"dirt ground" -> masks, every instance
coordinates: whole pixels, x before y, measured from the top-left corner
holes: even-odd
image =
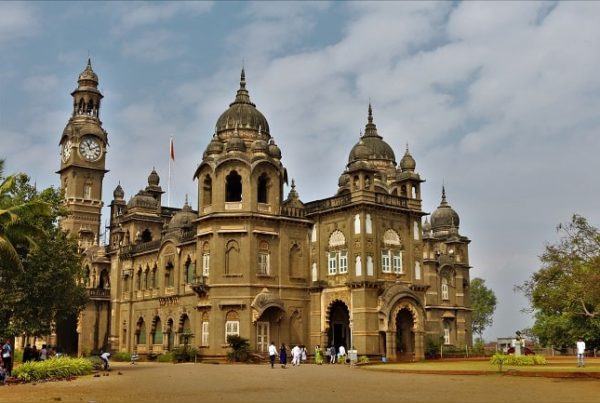
[[[328,365],[318,366],[311,364],[294,367],[271,369],[268,365],[216,364],[174,364],[140,363],[136,366],[125,363],[112,363],[113,369],[108,376],[85,376],[72,381],[64,381],[4,386],[0,387],[0,402],[140,402],[345,402],[501,402],[600,402],[600,384],[599,380],[531,378],[497,375],[434,375],[381,372],[339,365]]]

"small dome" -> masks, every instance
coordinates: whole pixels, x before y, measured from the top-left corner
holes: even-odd
[[[359,159],[382,160],[392,161],[395,166],[395,155],[391,147],[383,139],[378,133],[376,126],[373,122],[372,108],[369,103],[368,116],[368,122],[365,127],[365,132],[356,145],[351,150],[348,160],[349,163]]]
[[[425,221],[422,225],[422,229],[425,234],[431,230],[431,225],[426,216]]]
[[[97,75],[93,70],[91,64],[91,60],[92,59],[88,58],[88,63],[86,67],[82,73],[81,72],[78,78],[78,81],[94,81],[97,85],[98,81],[98,77]]]
[[[154,168],[153,169],[149,176],[148,177],[148,185],[151,186],[158,186],[160,181],[160,178]]]
[[[222,113],[216,124],[216,130],[219,132],[236,127],[243,129],[250,129],[259,131],[265,133],[268,137],[269,131],[269,126],[267,121],[263,114],[256,109],[256,105],[250,101],[249,93],[245,87],[246,85],[244,68],[241,73],[240,87],[237,92],[235,100],[230,105],[229,109]]]
[[[215,135],[211,141],[208,145],[206,151],[207,154],[218,154],[222,153],[224,146],[222,142]]]
[[[158,201],[149,193],[143,190],[137,193],[127,204],[127,208],[132,208],[137,207],[154,209],[158,207]]]
[[[338,186],[341,187],[345,186],[348,182],[349,177],[345,174],[343,174],[339,177],[338,182]]]
[[[168,230],[177,229],[190,228],[197,216],[192,210],[188,203],[186,195],[186,200],[182,210],[176,213],[171,220],[168,225]]]
[[[120,184],[121,183],[119,183],[113,192],[113,196],[115,200],[123,200],[124,196],[124,191]]]
[[[237,137],[233,137],[227,141],[226,148],[227,152],[234,151],[244,151],[246,150],[246,146],[244,142],[241,138]]]
[[[275,144],[274,139],[271,139],[269,143],[268,149],[270,156],[277,159],[281,159],[281,151],[279,147]]]
[[[400,162],[400,167],[402,172],[407,171],[412,172],[415,170],[416,166],[416,162],[409,152],[408,146],[407,144],[406,151]]]
[[[439,207],[431,214],[431,227],[433,230],[440,229],[448,229],[452,227],[458,228],[460,223],[459,216],[449,205],[446,200],[445,188],[443,186],[442,193],[442,200]]]
[[[268,150],[268,144],[265,140],[259,139],[252,143],[251,149],[253,153],[262,152],[266,153]]]

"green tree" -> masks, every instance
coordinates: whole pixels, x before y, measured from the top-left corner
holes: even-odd
[[[523,292],[530,302],[530,311],[535,313],[535,322],[533,330],[543,344],[563,348],[573,345],[577,337],[584,337],[589,347],[600,347],[600,232],[583,217],[579,215],[574,215],[569,223],[558,225],[557,232],[561,235],[558,243],[546,245],[544,253],[540,257],[542,268],[516,289]]]
[[[483,331],[489,326],[493,325],[493,314],[496,308],[497,300],[493,291],[485,286],[485,280],[478,278],[473,278],[470,283],[471,307],[473,309],[472,314],[472,334],[478,334],[480,339],[482,339]]]
[[[3,171],[4,161],[0,159],[0,275],[9,275],[16,270],[23,270],[21,257],[24,253],[19,253],[19,247],[26,250],[35,245],[35,238],[40,233],[40,228],[34,217],[41,218],[50,217],[51,213],[48,204],[42,200],[34,198],[24,199],[17,196],[21,185],[29,180],[24,174],[13,175],[3,178]]]
[[[58,219],[65,214],[60,192],[52,187],[39,192],[30,183],[29,179],[26,175],[20,174],[12,177],[9,190],[0,194],[0,208],[13,214],[18,210],[19,215],[3,228],[16,254],[21,270],[11,270],[16,266],[3,259],[0,271],[0,321],[3,325],[0,329],[0,337],[9,336],[25,332],[32,335],[50,334],[53,323],[79,311],[85,304],[87,297],[84,287],[76,281],[81,277],[81,264],[76,242],[58,227]],[[13,209],[14,206],[35,206],[30,208]],[[21,236],[14,236],[14,229],[21,231]]]

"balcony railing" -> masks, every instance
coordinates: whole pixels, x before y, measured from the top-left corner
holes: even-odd
[[[90,299],[97,300],[110,300],[110,289],[98,288],[88,288],[87,291],[90,298]]]

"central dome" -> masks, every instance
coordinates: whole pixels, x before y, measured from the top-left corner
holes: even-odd
[[[245,75],[243,68],[241,74],[240,87],[237,92],[235,100],[231,103],[229,108],[218,118],[216,125],[216,129],[217,133],[237,128],[241,130],[248,129],[259,131],[269,136],[269,126],[267,121],[263,114],[257,109],[255,104],[251,102],[246,86]]]
[[[391,161],[395,166],[395,155],[390,145],[384,141],[382,137],[378,134],[376,125],[373,122],[373,118],[371,105],[369,103],[368,116],[368,122],[366,125],[364,134],[356,145],[352,149],[349,155],[348,163],[358,160],[376,160]]]

